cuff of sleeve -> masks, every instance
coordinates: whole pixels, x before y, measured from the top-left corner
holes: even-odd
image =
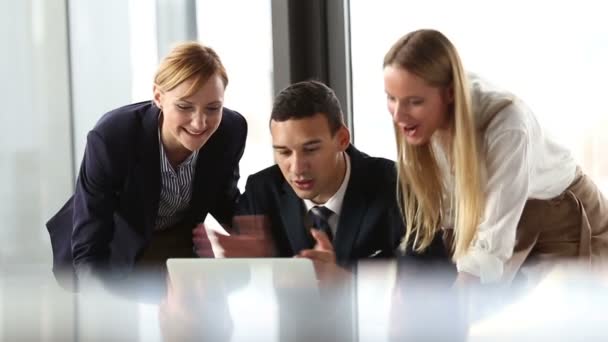
[[[496,256],[480,250],[473,249],[465,255],[458,259],[456,263],[458,272],[465,272],[475,276],[479,277],[482,284],[497,282],[502,278],[504,265],[503,261]]]

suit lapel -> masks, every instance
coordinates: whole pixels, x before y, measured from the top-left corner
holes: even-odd
[[[302,200],[296,195],[287,182],[284,182],[282,186],[281,201],[281,207],[280,214],[286,234],[290,242],[294,254],[298,253],[303,249],[308,249],[314,246],[312,237],[306,228],[304,222],[304,212]]]
[[[136,164],[141,168],[135,174],[142,176],[141,190],[143,194],[144,207],[144,211],[146,226],[145,233],[149,236],[153,230],[158,211],[161,185],[159,143],[158,131],[159,123],[159,109],[152,104],[144,114],[143,121],[143,134],[139,142],[139,146],[138,150],[141,151],[140,162]]]
[[[192,195],[189,205],[190,211],[187,221],[192,223],[201,222],[203,219],[202,215],[208,211],[204,209],[205,191],[212,191],[211,181],[219,179],[212,174],[218,171],[217,168],[211,167],[210,166],[214,165],[214,158],[217,158],[216,150],[217,140],[212,137],[205,146],[199,150],[195,169],[195,173],[192,186],[193,186]]]
[[[351,145],[347,150],[351,164],[351,173],[349,182],[346,190],[338,223],[337,231],[334,240],[334,248],[337,260],[349,260],[355,242],[360,232],[362,223],[368,209],[367,197],[365,191],[365,178],[372,175],[366,175],[362,167],[362,154]]]

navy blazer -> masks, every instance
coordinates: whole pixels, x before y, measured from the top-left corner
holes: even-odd
[[[395,163],[387,159],[371,157],[359,151],[352,144],[347,150],[351,164],[351,175],[345,194],[336,233],[333,244],[338,264],[345,266],[361,258],[373,257],[391,257],[396,255],[396,250],[404,234],[404,222],[397,205],[396,196],[396,188],[397,176]],[[288,257],[298,254],[301,250],[314,248],[314,240],[305,226],[305,205],[284,178],[278,166],[274,165],[248,177],[245,191],[239,200],[237,215],[265,215],[269,217],[273,236],[279,257]]]
[[[86,272],[108,271],[113,274],[129,271],[137,258],[149,244],[157,216],[161,186],[158,127],[159,109],[150,101],[124,106],[105,114],[88,134],[86,149],[79,173],[74,194],[57,214],[47,222],[53,253],[53,270],[57,276],[59,271],[75,269],[77,273]],[[238,112],[224,108],[220,126],[199,152],[189,208],[182,222],[182,226],[194,227],[197,222],[202,222],[210,211],[220,222],[230,222],[238,195],[239,162],[244,150],[248,124]]]

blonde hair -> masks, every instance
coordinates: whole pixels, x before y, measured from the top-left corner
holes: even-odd
[[[452,147],[448,152],[455,175],[455,190],[451,202],[454,206],[455,217],[454,238],[452,248],[454,260],[465,253],[474,239],[484,209],[485,199],[482,187],[482,167],[477,144],[478,134],[472,109],[468,83],[460,58],[455,48],[443,34],[435,30],[419,30],[410,33],[399,39],[385,55],[384,66],[397,66],[422,78],[431,86],[444,88],[453,87],[454,101],[450,109],[453,118],[450,122],[452,132],[451,141],[446,145]],[[430,143],[420,146],[409,145],[395,124],[398,157],[398,198],[406,223],[406,232],[400,248],[406,248],[411,240],[414,250],[419,252],[428,247],[440,228],[445,190],[433,148]]]
[[[193,78],[194,81],[186,93],[186,97],[191,95],[195,92],[213,75],[217,74],[221,77],[225,88],[228,84],[228,79],[226,71],[219,57],[214,50],[199,43],[195,42],[184,42],[175,46],[163,60],[159,66],[155,75],[154,80],[155,84],[163,91],[170,91],[186,80]]]

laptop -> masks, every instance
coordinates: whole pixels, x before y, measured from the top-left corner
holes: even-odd
[[[243,287],[248,287],[261,290],[278,289],[307,289],[318,292],[317,277],[311,260],[303,258],[174,258],[166,260],[170,284],[173,288],[187,291],[194,290],[201,285],[207,288],[221,287],[229,291],[233,291]]]

